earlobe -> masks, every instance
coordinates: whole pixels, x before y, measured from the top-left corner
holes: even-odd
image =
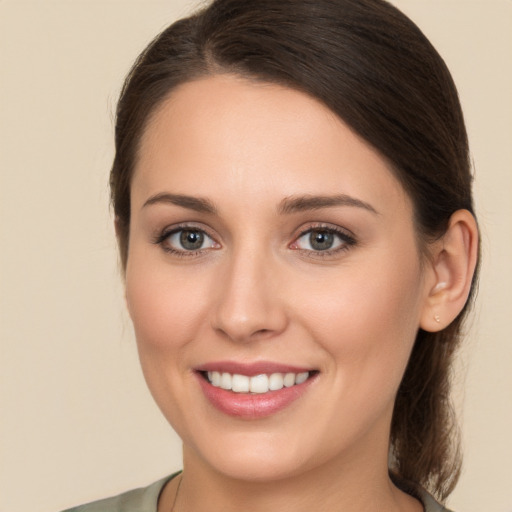
[[[472,214],[466,210],[458,210],[451,216],[448,228],[443,236],[435,245],[431,263],[435,278],[435,283],[430,288],[423,307],[420,323],[422,329],[432,332],[440,331],[449,325],[457,316],[464,306],[468,298],[478,258],[478,230],[476,222]]]

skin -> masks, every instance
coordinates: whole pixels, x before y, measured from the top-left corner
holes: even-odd
[[[278,510],[421,511],[420,503],[391,485],[387,467],[390,423],[395,396],[418,329],[431,304],[431,292],[438,280],[434,265],[420,256],[410,200],[383,158],[322,104],[302,93],[274,85],[251,82],[233,75],[212,76],[180,86],[159,108],[144,133],[132,186],[132,211],[126,279],[126,300],[133,320],[143,372],[157,404],[184,442],[184,476],[175,511]],[[193,368],[217,360],[273,361],[319,370],[317,377],[302,397],[277,414],[254,420],[234,418],[215,409],[202,394]],[[187,251],[171,238],[162,240],[161,234],[184,223],[209,234],[205,246],[199,251]],[[310,195],[331,197],[342,194],[365,204],[343,204],[281,212],[283,201]],[[353,244],[335,236],[337,250],[323,255],[308,244],[307,230],[329,227],[350,234]],[[160,200],[145,204],[159,194],[178,194],[205,199],[216,207],[214,214]],[[178,484],[176,479],[164,489],[158,510],[170,510]]]

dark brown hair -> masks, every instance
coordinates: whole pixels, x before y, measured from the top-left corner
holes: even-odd
[[[307,93],[325,104],[391,163],[397,177],[412,199],[420,247],[426,248],[427,242],[443,234],[452,213],[459,209],[473,210],[467,136],[456,89],[445,63],[416,25],[389,3],[381,0],[216,0],[199,13],[175,23],[161,33],[140,55],[127,77],[118,103],[115,142],[116,152],[110,179],[112,200],[117,223],[122,265],[126,265],[128,255],[130,212],[130,185],[141,137],[150,117],[176,86],[201,77],[221,73],[231,73],[252,79],[284,85]],[[451,364],[469,302],[453,323],[437,334],[419,330],[410,360],[397,395],[391,429],[390,469],[395,476],[420,484],[442,499],[450,493],[457,481],[460,469],[459,442],[449,397]]]

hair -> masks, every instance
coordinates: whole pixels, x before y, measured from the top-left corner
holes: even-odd
[[[216,0],[195,14],[175,22],[154,39],[136,60],[124,83],[118,104],[115,133],[115,153],[110,180],[112,202],[116,218],[121,260],[124,269],[128,256],[130,213],[130,187],[142,135],[152,115],[177,86],[204,77],[222,73],[230,73],[253,80],[278,84],[304,92],[322,102],[390,162],[393,172],[412,200],[420,253],[425,254],[428,243],[445,233],[451,215],[458,209],[466,209],[474,214],[471,188],[472,180],[466,130],[456,88],[444,61],[416,25],[392,5],[382,0]],[[474,277],[470,297],[463,310],[449,326],[437,333],[419,330],[395,403],[390,434],[390,471],[394,477],[422,485],[443,501],[453,489],[460,474],[460,455],[458,433],[450,400],[450,373],[453,356],[461,337],[462,325],[477,284]]]

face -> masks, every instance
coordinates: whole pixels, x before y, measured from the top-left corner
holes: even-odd
[[[412,348],[427,293],[426,271],[422,266],[414,229],[411,202],[383,159],[322,104],[298,91],[226,75],[201,79],[176,89],[153,117],[144,134],[132,185],[130,238],[126,276],[126,297],[136,334],[142,369],[156,402],[184,442],[185,465],[199,465],[236,478],[260,480],[282,478],[325,465],[352,466],[378,459],[387,468],[388,437],[394,398]]]

